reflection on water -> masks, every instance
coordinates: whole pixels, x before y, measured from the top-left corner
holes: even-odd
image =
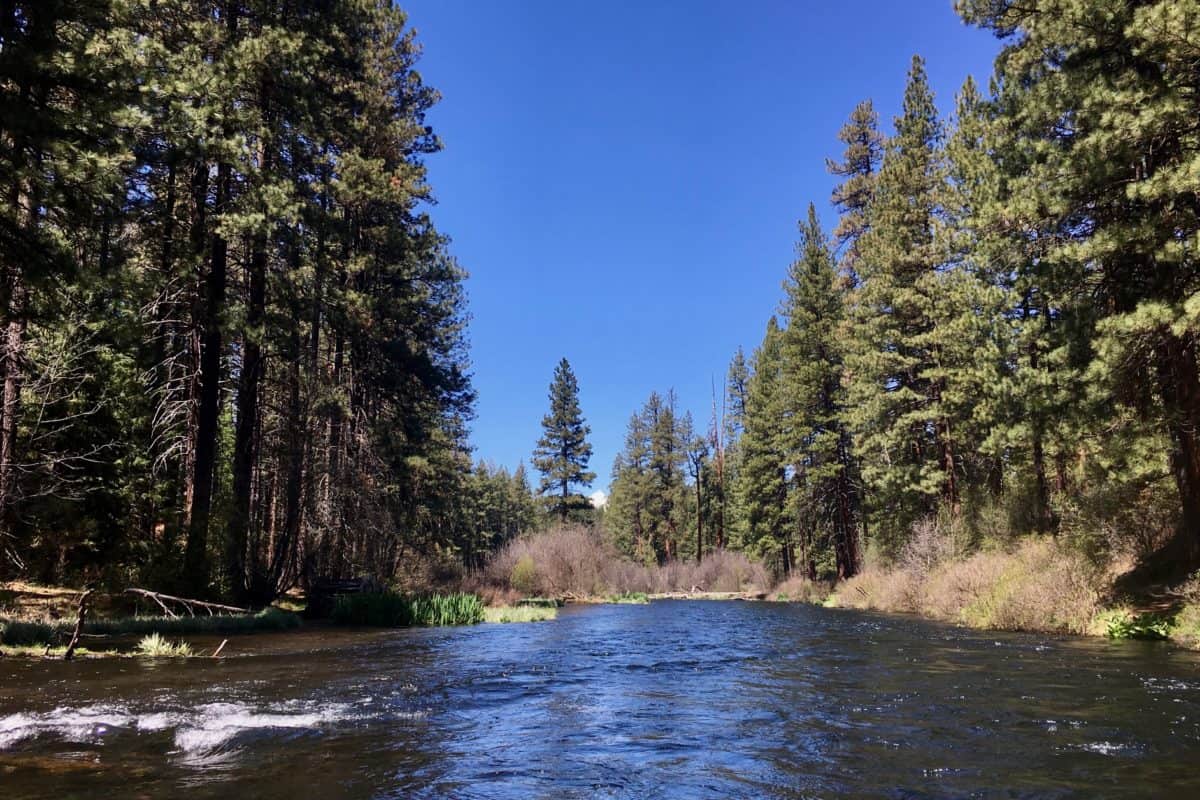
[[[5,798],[111,796],[176,797],[514,797],[723,798],[727,797],[1200,796],[1200,658],[1162,644],[1122,643],[971,632],[913,620],[789,605],[753,603],[664,602],[643,606],[571,607],[552,623],[358,634],[319,630],[230,640],[244,658],[151,663],[125,659],[68,663],[0,661],[0,784]]]

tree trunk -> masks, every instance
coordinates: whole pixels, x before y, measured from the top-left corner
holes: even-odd
[[[228,244],[224,237],[214,229],[212,233],[202,328],[199,376],[199,404],[197,419],[192,501],[185,557],[185,576],[195,595],[207,593],[209,578],[209,566],[207,556],[207,540],[215,478],[216,447],[219,431],[222,348],[223,344],[222,313],[226,301]],[[215,213],[219,214],[227,210],[231,191],[231,166],[223,162],[218,169]]]
[[[859,564],[856,529],[854,514],[854,490],[850,480],[850,451],[849,436],[844,430],[839,431],[838,452],[839,470],[835,488],[837,509],[836,534],[837,538],[835,554],[838,580],[843,580],[857,574]]]
[[[1195,339],[1190,333],[1181,337],[1171,336],[1158,350],[1158,375],[1170,431],[1174,444],[1171,461],[1181,504],[1181,526],[1167,549],[1171,558],[1177,562],[1171,565],[1181,574],[1189,573],[1200,565],[1200,375],[1197,368]]]
[[[10,268],[8,292],[8,305],[3,333],[4,356],[1,361],[3,368],[3,393],[0,402],[0,537],[12,536],[13,506],[16,490],[16,471],[15,466],[18,425],[20,413],[20,399],[23,375],[24,340],[26,325],[25,303],[26,293],[19,272],[15,269]]]
[[[259,394],[264,361],[260,336],[265,309],[266,283],[266,235],[256,235],[249,267],[249,287],[245,329],[242,338],[242,361],[237,400],[235,438],[232,471],[232,502],[226,540],[226,567],[236,601],[244,603],[248,600],[247,589],[249,585],[245,561],[250,527],[253,480],[259,412]]]

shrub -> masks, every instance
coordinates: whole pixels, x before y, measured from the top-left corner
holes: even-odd
[[[903,568],[888,570],[874,566],[869,566],[843,583],[834,596],[832,604],[841,607],[878,610],[890,612],[911,613],[919,610],[919,582],[913,573]]]
[[[710,554],[701,563],[674,561],[659,567],[648,567],[623,557],[597,531],[581,527],[562,527],[511,541],[465,584],[471,590],[491,596],[510,590],[524,594],[554,597],[603,597],[613,594],[633,592],[651,593],[703,591],[714,592],[764,591],[772,584],[767,570],[741,553],[722,551]]]
[[[1171,636],[1176,639],[1193,648],[1200,645],[1200,604],[1189,602],[1181,608],[1174,621],[1174,626],[1171,631]]]
[[[940,551],[927,538],[919,558],[908,556],[907,564],[935,564],[925,573],[910,566],[898,566],[889,570],[872,565],[840,587],[833,602],[838,606],[897,612],[910,612],[980,628],[1084,633],[1090,630],[1097,612],[1102,574],[1080,553],[1049,538],[1033,537],[1018,541],[1010,551],[984,550],[965,557],[930,556]]]
[[[520,592],[529,593],[536,593],[537,583],[537,567],[531,556],[527,553],[519,558],[513,567],[510,580],[512,588]]]
[[[1021,542],[1014,551],[1006,555],[1000,569],[994,579],[980,587],[975,596],[962,610],[960,620],[971,626],[1010,630],[1034,630],[1073,633],[1087,633],[1098,610],[1099,590],[1098,573],[1081,554],[1050,539],[1031,537]]]
[[[625,592],[608,596],[608,602],[620,604],[649,604],[649,598],[647,594],[643,592]]]
[[[822,581],[812,581],[802,576],[793,576],[777,586],[771,591],[771,596],[778,601],[788,601],[821,604],[830,596],[833,587],[830,583]]]
[[[1170,617],[1149,612],[1137,614],[1126,608],[1115,608],[1099,614],[1093,627],[1093,633],[1102,633],[1111,639],[1163,640],[1169,638],[1173,630],[1173,622]]]

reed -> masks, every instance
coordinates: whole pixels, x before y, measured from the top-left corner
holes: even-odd
[[[342,596],[337,599],[331,617],[335,624],[380,627],[436,626],[476,624],[484,620],[484,607],[478,595],[462,593],[443,595],[410,596],[391,592],[367,592]]]

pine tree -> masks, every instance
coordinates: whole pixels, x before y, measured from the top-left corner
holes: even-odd
[[[1086,329],[1092,309],[1103,315],[1089,338],[1093,356],[1088,382],[1104,389],[1115,403],[1156,415],[1171,444],[1171,468],[1179,498],[1181,528],[1162,562],[1182,573],[1200,564],[1200,375],[1194,295],[1200,287],[1194,243],[1200,228],[1194,153],[1197,148],[1194,33],[1200,11],[1194,0],[1147,0],[1122,4],[1097,0],[1067,0],[1047,6],[960,0],[957,7],[968,21],[993,30],[1007,42],[997,62],[996,108],[1007,124],[998,146],[1007,181],[1004,209],[996,208],[990,218],[1014,236],[1037,243],[1031,263],[1048,295],[1032,305],[1061,316],[1067,328]]]
[[[657,557],[652,537],[653,524],[649,507],[649,490],[650,440],[644,409],[632,414],[628,422],[623,447],[614,461],[610,494],[605,520],[614,543],[620,552],[642,563],[654,563]]]
[[[49,465],[45,452],[22,453],[23,396],[33,363],[26,342],[31,320],[64,322],[56,305],[64,299],[59,289],[77,279],[79,255],[94,257],[92,266],[110,268],[120,234],[115,218],[123,193],[131,135],[141,120],[136,104],[137,90],[122,77],[139,69],[131,4],[118,0],[37,1],[11,0],[0,5],[0,189],[0,369],[0,569],[22,562],[15,543],[16,506],[23,495],[40,496],[39,488],[20,485],[19,463],[27,475]],[[59,463],[78,467],[68,452]]]
[[[894,138],[890,140],[869,212],[869,230],[859,241],[861,285],[851,301],[853,336],[846,363],[850,377],[849,419],[865,479],[884,548],[895,546],[915,520],[931,512],[940,496],[955,502],[951,442],[934,406],[939,386],[928,375],[934,359],[925,340],[933,328],[933,305],[941,260],[933,234],[942,177],[939,154],[942,130],[921,58],[914,57]]]
[[[840,216],[833,235],[841,254],[841,268],[851,286],[857,285],[859,269],[858,241],[869,229],[868,209],[875,193],[875,186],[884,151],[884,138],[878,129],[878,115],[869,99],[857,105],[837,136],[845,146],[842,163],[827,159],[827,170],[844,180],[833,190],[832,201]]]
[[[585,423],[579,406],[578,383],[567,359],[563,358],[556,367],[549,394],[550,410],[542,420],[543,434],[534,453],[533,464],[542,474],[539,494],[551,496],[550,509],[564,524],[570,515],[584,513],[591,506],[588,498],[571,490],[573,486],[589,487],[595,478],[595,473],[586,470],[593,450],[587,439],[590,429]]]
[[[763,341],[754,354],[751,374],[747,386],[745,428],[739,441],[740,459],[735,488],[740,512],[745,519],[741,547],[750,553],[774,563],[783,575],[789,575],[794,563],[793,542],[785,516],[787,497],[787,455],[781,451],[782,404],[784,400],[782,382],[782,334],[776,318],[771,317]]]
[[[785,321],[780,350],[782,368],[780,450],[790,468],[794,488],[790,508],[804,553],[801,562],[810,578],[815,578],[823,542],[828,539],[834,568],[839,579],[851,576],[858,571],[858,503],[849,433],[844,423],[843,354],[844,302],[832,253],[813,207],[810,203],[807,218],[799,224],[800,238],[795,261],[784,284],[786,295],[780,312]]]
[[[1022,415],[1014,413],[1012,398],[1023,395],[1011,392],[1015,359],[1015,332],[1010,312],[1014,299],[1012,278],[1020,257],[995,237],[983,221],[982,210],[996,200],[999,183],[983,101],[973,80],[968,77],[958,96],[953,129],[946,143],[944,165],[946,174],[934,233],[944,260],[933,283],[933,329],[922,341],[934,360],[926,374],[935,388],[933,415],[941,423],[943,448],[954,480],[963,482],[963,493],[979,494],[984,489],[994,500],[1004,487],[1004,454],[1019,445],[1010,426]]]

